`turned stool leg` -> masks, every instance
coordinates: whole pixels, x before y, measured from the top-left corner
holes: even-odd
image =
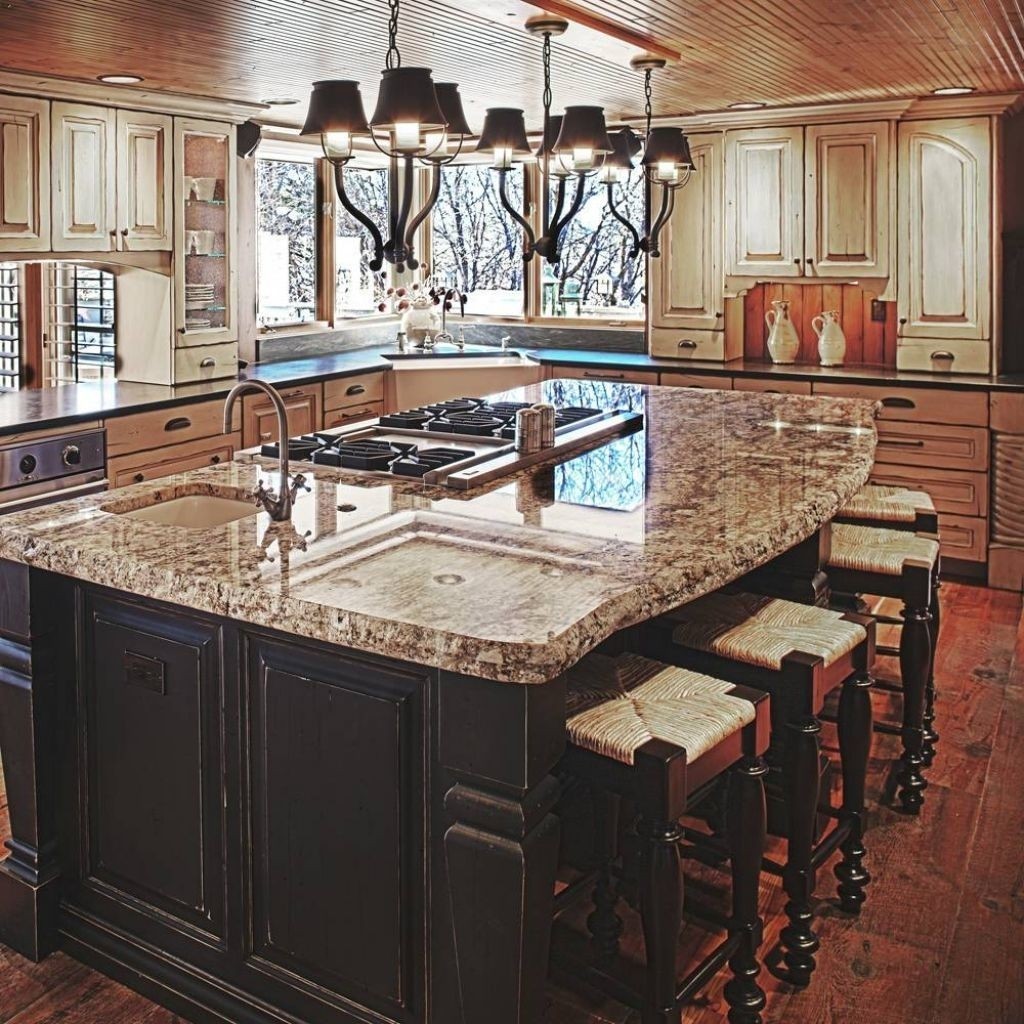
[[[682,1015],[676,1001],[677,980],[676,971],[676,953],[682,921],[683,891],[678,844],[681,838],[681,832],[677,823],[642,819],[639,828],[643,851],[643,864],[641,886],[641,914],[646,956],[646,989],[641,1024],[681,1024]]]
[[[592,895],[594,907],[586,922],[598,963],[606,964],[617,954],[623,925],[616,911],[618,900],[612,873],[612,863],[616,855],[618,823],[618,798],[608,791],[593,791],[595,854],[598,876]]]
[[[931,604],[931,621],[929,629],[931,652],[925,708],[923,719],[924,735],[922,756],[925,767],[930,766],[934,759],[936,746],[940,737],[934,728],[936,691],[934,684],[934,673],[941,619],[939,595],[940,583],[937,571],[933,580]]]
[[[904,624],[901,631],[900,656],[903,696],[903,712],[902,735],[903,751],[898,779],[900,800],[905,812],[917,815],[924,801],[923,792],[927,784],[922,774],[924,738],[924,714],[931,658],[931,646],[929,630],[929,614],[926,607],[908,607],[903,610]]]
[[[731,861],[732,881],[732,915],[729,932],[742,936],[741,944],[728,962],[734,977],[725,985],[724,994],[730,1008],[728,1018],[731,1024],[761,1024],[761,1012],[766,1004],[765,994],[756,980],[760,972],[758,953],[762,939],[762,921],[759,915],[759,881],[766,834],[766,816],[764,778],[767,768],[761,758],[746,758],[730,774],[727,805],[726,836]]]
[[[788,855],[783,877],[783,887],[789,899],[784,909],[790,922],[780,934],[790,981],[796,986],[807,986],[815,967],[814,953],[819,949],[819,942],[811,926],[813,915],[811,903],[815,881],[812,863],[813,836],[819,796],[819,736],[821,725],[814,716],[786,724],[786,744],[783,769],[788,827]]]
[[[838,720],[838,731],[843,785],[840,821],[850,828],[840,847],[843,859],[834,867],[834,873],[839,882],[838,888],[841,910],[858,915],[865,898],[864,889],[871,877],[862,863],[865,852],[863,844],[865,783],[872,731],[872,709],[870,697],[871,678],[867,673],[851,675],[845,682],[840,697]]]

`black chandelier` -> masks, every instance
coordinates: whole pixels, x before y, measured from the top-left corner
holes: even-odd
[[[439,192],[441,167],[455,160],[470,133],[456,83],[433,83],[430,68],[403,67],[397,43],[399,0],[389,0],[389,44],[374,116],[367,122],[358,82],[350,80],[327,80],[315,82],[301,135],[319,135],[324,156],[334,166],[336,191],[342,207],[370,233],[375,252],[368,266],[375,272],[381,269],[385,260],[400,272],[420,267],[414,253],[415,233],[435,205]],[[345,189],[344,168],[355,155],[355,140],[368,138],[389,161],[389,218],[384,231],[352,202]],[[414,161],[432,168],[431,190],[418,212],[413,216]]]
[[[611,134],[612,152],[605,161],[601,171],[601,179],[606,186],[607,202],[613,217],[627,229],[633,241],[630,257],[635,258],[641,251],[653,258],[660,257],[659,240],[661,231],[672,216],[676,192],[688,183],[695,168],[686,136],[679,127],[652,127],[652,74],[666,65],[665,59],[649,54],[641,54],[630,61],[633,69],[644,71],[645,118],[645,134],[642,141],[629,127]],[[641,149],[643,154],[641,160],[645,178],[645,196],[643,234],[621,213],[616,204],[615,185],[626,185]],[[660,188],[660,202],[658,213],[654,214],[655,192]]]
[[[545,14],[530,18],[526,24],[527,31],[543,38],[543,101],[544,116],[542,142],[536,155],[542,171],[542,230],[539,238],[527,219],[510,203],[507,193],[507,175],[513,165],[534,157],[527,138],[523,110],[515,108],[491,108],[487,112],[477,150],[492,152],[492,169],[498,173],[500,201],[503,207],[523,229],[525,236],[523,259],[528,262],[536,252],[553,265],[560,261],[559,243],[563,232],[578,212],[584,199],[586,178],[598,172],[614,149],[606,128],[603,109],[596,106],[569,106],[561,117],[551,115],[551,39],[567,30],[568,22],[556,16]],[[566,210],[568,183],[575,176],[576,182],[573,197]],[[552,179],[556,183],[553,205],[551,193]]]

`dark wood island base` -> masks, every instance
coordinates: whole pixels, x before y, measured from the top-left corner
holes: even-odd
[[[0,941],[36,961],[59,947],[192,1020],[241,1024],[440,1021],[534,1024],[541,1019],[559,831],[552,809],[559,789],[550,774],[564,747],[564,684],[513,686],[379,658],[121,594],[7,561],[0,565],[0,740],[13,836],[0,870]]]

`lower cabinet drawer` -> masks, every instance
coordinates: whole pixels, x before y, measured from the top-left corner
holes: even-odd
[[[211,401],[199,402],[112,418],[105,421],[108,459],[149,449],[165,448],[204,438],[214,438],[223,433],[224,400],[218,399]],[[237,430],[242,420],[237,405],[232,420]]]
[[[879,419],[949,424],[987,426],[989,413],[987,392],[944,389],[937,387],[909,387],[898,384],[886,385],[867,385],[814,381],[813,394],[860,398],[882,402]]]
[[[811,395],[812,387],[810,381],[787,380],[773,380],[758,378],[744,378],[736,377],[733,382],[734,390],[754,392]]]
[[[671,386],[704,389],[731,390],[733,386],[732,380],[729,376],[709,374],[694,374],[673,372],[661,372],[659,383],[664,386]]]
[[[658,374],[654,371],[619,370],[611,368],[584,368],[572,366],[551,366],[551,379],[594,379],[618,382],[654,385],[658,383]]]
[[[650,355],[661,358],[711,360],[724,361],[726,357],[726,346],[725,331],[703,330],[684,330],[652,327],[650,334]]]
[[[382,402],[384,397],[384,373],[372,373],[329,380],[324,383],[324,409],[327,411],[359,405]]]
[[[975,562],[983,562],[987,561],[988,529],[988,522],[984,518],[939,514],[939,526],[941,541],[941,548],[943,557]]]
[[[899,421],[878,420],[877,424],[878,438],[875,461],[887,463],[986,472],[989,465],[989,431],[983,427],[942,424],[929,424],[925,430],[918,424]]]
[[[221,379],[236,376],[238,372],[238,344],[233,342],[225,344],[184,348],[175,348],[174,353],[174,368],[175,384]]]
[[[363,420],[376,418],[384,414],[383,401],[379,401],[362,405],[339,409],[324,411],[324,429],[343,427]]]
[[[900,341],[897,348],[897,369],[904,370],[949,373],[989,374],[991,370],[991,345],[989,341],[969,340],[941,341],[936,340]]]
[[[869,482],[887,486],[903,486],[926,491],[931,497],[938,513],[977,517],[987,516],[989,503],[989,477],[987,473],[965,472],[933,468],[875,463]]]
[[[230,461],[241,444],[241,434],[233,434],[184,443],[108,459],[108,478],[112,488],[127,486]]]

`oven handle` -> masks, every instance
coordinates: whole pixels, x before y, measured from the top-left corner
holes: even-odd
[[[77,485],[59,488],[20,499],[0,503],[0,515],[27,510],[46,505],[103,492],[108,490],[108,480],[104,478],[87,482]]]

